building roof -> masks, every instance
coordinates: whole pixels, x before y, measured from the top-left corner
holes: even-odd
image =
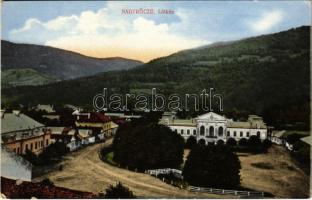
[[[119,126],[119,125],[113,122],[111,122],[111,128],[113,129],[114,128],[118,128]]]
[[[273,136],[275,137],[282,138],[286,132],[285,130],[281,131],[273,131]]]
[[[103,113],[96,112],[92,112],[90,113],[86,113],[79,115],[79,119],[78,117],[77,122],[81,122],[98,123],[105,123],[111,121],[110,117],[103,114]]]
[[[266,127],[267,126],[263,123],[256,123],[246,122],[242,122],[230,121],[229,123],[228,121],[227,127],[230,128],[238,128],[253,129],[257,128],[260,129],[265,129]]]
[[[46,113],[51,113],[55,112],[55,111],[52,105],[49,105],[39,104],[36,106],[36,110],[40,110],[48,112]]]
[[[51,130],[51,134],[62,134],[65,129],[65,127],[48,127],[46,128]]]
[[[165,124],[171,126],[196,126],[196,123],[194,119],[176,119],[162,118],[160,121],[161,124]]]
[[[18,198],[29,199],[33,197],[43,199],[93,199],[97,197],[97,195],[90,192],[87,192],[70,189],[62,187],[59,187],[52,185],[45,184],[41,182],[37,182],[37,183],[25,181],[20,183],[21,184],[17,184],[16,180],[9,179],[7,178],[1,177],[1,193],[2,193],[8,198]]]
[[[299,140],[301,140],[306,143],[310,145],[312,145],[312,136],[306,136],[308,137],[304,137]]]
[[[1,119],[1,134],[19,131],[24,130],[34,129],[37,128],[44,127],[44,125],[38,122],[24,114],[21,113],[17,115],[18,114],[10,113],[5,113]]]

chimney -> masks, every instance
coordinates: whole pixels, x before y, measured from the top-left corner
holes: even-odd
[[[13,114],[16,114],[14,115],[19,116],[21,111],[19,110],[13,110]]]
[[[0,109],[2,110],[0,110],[1,114],[1,118],[4,118],[5,110]]]

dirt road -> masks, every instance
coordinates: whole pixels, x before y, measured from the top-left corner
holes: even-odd
[[[56,184],[55,185],[68,188],[96,193],[98,193],[106,189],[110,184],[114,184],[119,181],[132,190],[136,196],[148,198],[223,198],[235,198],[235,196],[216,195],[212,194],[190,192],[186,190],[175,187],[165,183],[147,174],[138,173],[115,167],[101,161],[98,156],[98,150],[104,145],[108,145],[112,142],[110,140],[103,144],[97,144],[87,147],[76,152],[71,153],[65,157],[62,163],[63,167],[63,171],[54,171],[43,176],[36,178],[35,181],[39,181],[47,177]]]

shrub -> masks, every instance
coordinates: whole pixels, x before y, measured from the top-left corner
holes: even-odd
[[[218,140],[216,144],[219,145],[224,145],[225,144],[223,140]]]
[[[45,178],[45,179],[41,181],[41,183],[47,186],[54,186],[54,184],[49,178]]]
[[[248,142],[249,141],[245,138],[243,138],[239,140],[239,146],[247,146]]]
[[[250,146],[252,148],[259,147],[261,145],[261,141],[260,138],[254,135],[252,136],[248,139],[248,146]]]
[[[106,189],[106,194],[105,192],[104,198],[111,199],[131,199],[135,198],[132,191],[130,191],[128,187],[123,186],[119,181],[115,186],[111,185],[110,185],[108,189]]]
[[[271,147],[272,143],[270,140],[266,139],[262,141],[262,147],[266,150]]]
[[[202,147],[206,146],[206,141],[204,139],[200,139],[198,142],[198,145]]]
[[[226,142],[226,145],[231,146],[236,146],[237,145],[237,141],[233,138],[228,138]]]
[[[304,137],[303,136],[297,133],[292,133],[294,134],[287,135],[286,140],[288,143],[293,144],[294,144],[300,140],[300,138]]]
[[[234,188],[240,185],[240,162],[237,155],[233,153],[230,147],[223,145],[219,145],[213,146],[207,145],[209,146],[201,147],[199,146],[191,150],[184,167],[183,172],[184,180],[187,181],[191,185],[204,187],[225,188]]]

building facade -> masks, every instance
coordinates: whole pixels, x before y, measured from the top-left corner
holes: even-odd
[[[226,142],[228,138],[233,138],[238,141],[243,138],[247,139],[253,135],[257,136],[262,140],[267,139],[267,127],[262,118],[258,116],[254,115],[250,115],[247,121],[243,122],[237,122],[212,112],[210,112],[205,114],[201,115],[196,118],[184,120],[185,119],[177,119],[173,116],[166,116],[162,118],[160,123],[166,125],[171,129],[179,134],[186,140],[191,136],[193,136],[199,141],[205,142],[205,144],[211,143],[215,143],[219,140]]]
[[[3,111],[1,111],[1,144],[5,145],[9,149],[13,151],[18,154],[25,154],[27,149],[31,151],[36,154],[39,154],[43,149],[51,144],[51,139],[50,135],[51,135],[50,131],[42,124],[34,120],[26,115],[21,113],[18,111],[14,111],[11,113],[6,113]]]

